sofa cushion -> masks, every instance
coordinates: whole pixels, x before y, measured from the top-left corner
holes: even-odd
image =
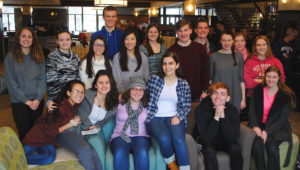
[[[11,169],[26,170],[28,169],[27,165],[27,161],[24,152],[21,142],[20,142],[18,137],[14,131],[11,128],[7,127],[1,127],[0,130],[0,169]]]

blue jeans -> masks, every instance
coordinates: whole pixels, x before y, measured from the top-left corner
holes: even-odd
[[[26,157],[28,164],[41,165],[51,164],[55,159],[56,157],[56,149],[54,145],[49,145],[38,147],[29,146],[24,144],[22,144]]]
[[[177,125],[171,125],[171,121],[172,117],[155,117],[147,124],[146,125],[147,129],[150,135],[155,138],[158,142],[159,143],[161,152],[164,158],[169,158],[175,154],[177,159],[178,165],[180,166],[184,166],[189,165],[189,160],[188,155],[185,138],[185,126],[184,121],[182,121]]]
[[[120,137],[115,138],[112,140],[110,145],[112,152],[114,156],[114,169],[117,170],[129,170],[129,156],[130,150],[133,154],[135,170],[149,170],[149,158],[148,154],[149,146],[149,139],[146,137],[138,136],[140,137],[130,137],[132,143],[128,143],[125,141]]]
[[[77,155],[79,159],[81,165],[87,170],[102,170],[101,162],[100,161],[96,152],[89,144],[86,140],[75,132],[71,131],[64,131],[63,133],[59,134],[56,138],[57,142],[61,145]]]

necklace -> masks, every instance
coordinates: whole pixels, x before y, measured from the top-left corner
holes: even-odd
[[[99,95],[97,95],[94,97],[98,100],[98,104],[100,105],[95,104],[99,107],[100,107],[104,105],[104,101],[101,101],[101,99]]]

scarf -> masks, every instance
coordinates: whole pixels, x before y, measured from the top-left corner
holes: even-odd
[[[128,118],[122,130],[121,137],[122,139],[128,143],[132,142],[131,141],[128,135],[125,134],[125,133],[129,126],[130,124],[131,130],[131,134],[138,134],[139,130],[138,119],[139,114],[141,113],[143,109],[143,105],[142,102],[140,102],[137,110],[132,110],[131,104],[129,100],[126,105],[126,110],[128,114]]]

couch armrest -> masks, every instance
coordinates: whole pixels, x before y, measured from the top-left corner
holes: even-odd
[[[252,145],[253,141],[256,136],[255,132],[250,128],[242,124],[240,124],[240,135],[239,142],[242,150],[243,162],[243,170],[249,170],[250,166],[251,154]]]

